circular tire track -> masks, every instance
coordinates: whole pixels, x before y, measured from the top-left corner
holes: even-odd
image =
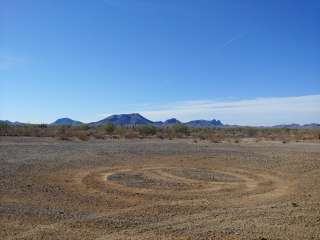
[[[289,189],[289,184],[274,174],[266,173],[258,173],[253,170],[235,169],[231,168],[220,170],[211,169],[191,168],[165,167],[144,167],[136,169],[128,168],[108,169],[101,171],[90,173],[82,181],[90,187],[103,191],[126,194],[140,194],[146,196],[151,195],[165,198],[169,196],[171,200],[177,199],[177,200],[186,198],[189,199],[205,198],[216,197],[220,194],[228,193],[239,202],[239,198],[241,203],[251,202],[258,200],[266,200],[278,197],[287,193]],[[226,199],[229,201],[233,199]]]

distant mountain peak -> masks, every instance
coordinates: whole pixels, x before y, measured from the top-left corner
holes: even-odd
[[[195,127],[212,127],[223,126],[223,123],[219,120],[214,119],[212,120],[196,120],[190,121],[184,124],[188,125],[186,126]]]
[[[181,124],[181,122],[175,118],[172,118],[167,120],[163,123],[166,125],[170,125]]]
[[[50,124],[51,125],[61,125],[74,126],[83,124],[82,122],[75,120],[65,117],[63,118],[57,119],[57,120]]]
[[[12,122],[8,120],[0,120],[0,124],[2,124],[14,126],[21,126],[26,124],[17,121],[13,122]]]
[[[129,114],[120,114],[112,115],[106,118],[96,122],[91,123],[91,125],[104,125],[108,124],[121,125],[144,125],[153,124],[153,122],[147,119],[138,113],[131,113]]]

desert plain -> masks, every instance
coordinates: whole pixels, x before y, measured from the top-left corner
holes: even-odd
[[[283,239],[320,239],[320,144],[303,142],[251,141],[243,141],[239,143],[216,143],[186,139],[163,140],[159,139],[112,139],[81,141],[64,141],[53,138],[19,137],[0,137],[0,240],[27,239],[63,239],[67,240],[86,239],[106,240],[117,239],[251,239],[260,240]]]

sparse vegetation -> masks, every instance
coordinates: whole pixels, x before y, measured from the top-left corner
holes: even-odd
[[[186,126],[182,124],[176,124],[178,125],[173,125],[172,127],[176,134],[181,136],[181,135],[185,136],[189,136],[190,135],[190,131],[189,127]]]
[[[51,126],[46,124],[13,126],[5,124],[0,124],[0,136],[15,136],[38,137],[54,137],[60,139],[79,139],[85,141],[89,140],[91,137],[96,139],[115,138],[116,135],[119,138],[140,138],[151,137],[163,139],[188,138],[192,139],[205,140],[215,143],[219,143],[225,141],[239,143],[246,139],[252,139],[256,142],[267,140],[268,141],[278,141],[286,143],[290,142],[309,141],[315,141],[319,142],[320,138],[320,129],[300,129],[278,128],[262,128],[246,127],[224,128],[193,128],[180,124],[167,127],[157,127],[150,125],[130,126],[132,127],[121,126],[117,126],[110,124],[95,127],[87,125],[75,126]]]
[[[137,128],[139,133],[143,136],[151,136],[156,134],[157,130],[158,129],[154,126],[148,125],[142,125],[144,126],[140,126]]]
[[[112,124],[108,124],[102,127],[104,128],[104,129],[107,134],[112,134],[115,130],[115,126]]]

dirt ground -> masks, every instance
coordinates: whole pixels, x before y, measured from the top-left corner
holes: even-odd
[[[0,240],[19,239],[94,239],[98,240],[121,239],[247,239],[265,240],[274,239],[320,239],[320,144],[316,143],[242,142],[238,144],[224,143],[194,142],[190,140],[161,140],[155,139],[133,140],[91,140],[87,142],[58,140],[45,138],[2,137],[0,141]]]

